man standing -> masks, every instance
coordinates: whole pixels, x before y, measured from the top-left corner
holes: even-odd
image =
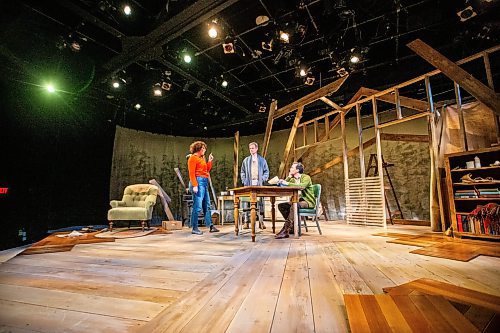
[[[285,180],[281,179],[279,180],[278,184],[284,186],[299,186],[304,187],[300,195],[298,205],[299,208],[315,208],[315,197],[312,185],[312,181],[310,176],[303,173],[304,172],[304,168],[302,164],[298,162],[294,162],[289,169],[289,175]],[[279,211],[285,219],[285,223],[283,227],[275,237],[277,239],[288,238],[290,233],[294,232],[294,226],[293,221],[295,214],[293,206],[291,202],[287,202],[285,203],[280,203],[278,206]]]
[[[268,165],[266,161],[262,156],[258,154],[258,144],[255,142],[251,142],[249,145],[250,156],[247,157],[243,160],[241,170],[241,179],[243,186],[262,186],[264,182],[268,180],[269,176],[269,170]],[[266,228],[263,222],[264,207],[262,198],[260,198],[258,203],[260,212],[259,217],[259,228],[264,229]],[[245,229],[249,229],[249,215],[248,211],[245,215],[246,219]]]

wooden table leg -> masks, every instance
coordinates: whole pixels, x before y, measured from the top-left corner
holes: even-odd
[[[271,211],[272,227],[272,231],[274,235],[275,233],[275,197],[270,197],[271,207]]]
[[[235,231],[235,235],[238,236],[239,232],[238,218],[239,212],[239,197],[234,196],[234,217]]]
[[[292,197],[292,202],[294,213],[293,221],[294,225],[294,237],[297,238],[298,238],[298,190]]]
[[[256,201],[256,197],[252,196],[251,199],[250,206],[251,204],[251,218],[250,216],[251,224],[251,228],[252,242],[255,242],[255,232],[256,214],[256,207],[257,203]]]
[[[226,200],[222,199],[219,204],[219,206],[221,210],[221,224],[223,227],[225,220],[225,201]]]

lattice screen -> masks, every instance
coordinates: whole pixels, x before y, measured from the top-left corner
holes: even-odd
[[[385,204],[382,185],[380,176],[375,177],[355,178],[347,179],[345,184],[346,202],[346,219],[348,224],[355,224],[379,226],[386,228],[385,209]]]

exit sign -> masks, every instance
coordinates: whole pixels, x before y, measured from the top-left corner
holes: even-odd
[[[7,187],[0,187],[0,194],[4,195],[8,194],[9,188]]]

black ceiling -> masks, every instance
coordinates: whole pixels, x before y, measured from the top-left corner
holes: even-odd
[[[43,77],[59,78],[58,94],[69,96],[83,108],[101,104],[109,115],[109,120],[123,126],[154,132],[178,135],[207,136],[230,136],[238,129],[242,134],[263,133],[268,113],[257,112],[262,102],[267,108],[273,98],[278,100],[278,106],[283,106],[339,78],[338,69],[343,68],[351,75],[338,92],[330,97],[338,103],[344,103],[362,86],[379,89],[423,73],[431,68],[406,47],[406,43],[418,38],[455,60],[497,44],[499,28],[497,15],[499,1],[363,0],[312,0],[294,1],[272,0],[207,1],[165,0],[129,1],[133,14],[127,17],[121,11],[126,1],[111,0],[97,1],[84,0],[34,1],[4,1],[1,5],[1,39],[2,75],[24,83],[29,87],[40,85]],[[312,117],[326,112],[328,107],[320,102],[306,107],[305,117]],[[315,79],[313,85],[306,85],[296,71],[300,65],[306,66]],[[160,97],[153,96],[152,87],[161,82],[172,82],[171,88]],[[221,31],[215,40],[207,36],[207,25],[216,18]],[[462,22],[456,12],[471,6],[477,15]],[[292,35],[288,44],[279,41],[278,31],[287,31]],[[349,62],[350,53],[361,51],[361,61],[354,65]],[[221,44],[233,42],[235,53],[225,54]],[[189,64],[183,63],[182,51],[188,51],[194,60]],[[273,38],[272,51],[262,49],[262,42]],[[275,128],[290,126],[289,117],[278,121]],[[268,16],[268,24],[256,25],[257,16]],[[113,79],[121,79],[120,89],[114,89],[111,85]],[[82,47],[76,53],[70,45],[75,41]],[[222,80],[227,80],[229,86],[222,88]],[[138,103],[142,105],[140,109],[133,108]]]

